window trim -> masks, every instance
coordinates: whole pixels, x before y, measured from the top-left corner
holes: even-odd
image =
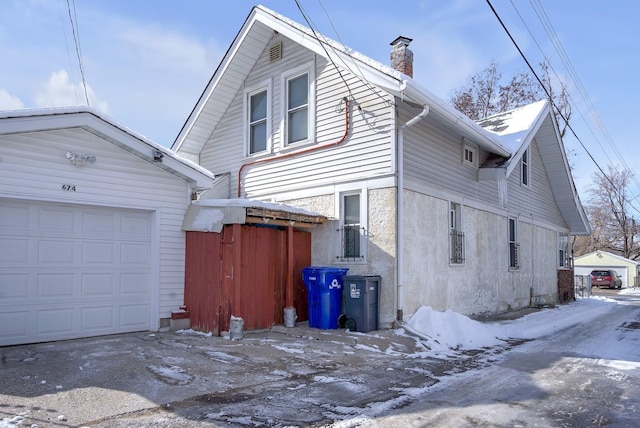
[[[358,188],[354,189],[346,189],[335,192],[335,216],[338,220],[337,236],[335,248],[335,258],[338,263],[366,263],[368,259],[368,218],[367,189],[363,188]],[[360,224],[360,257],[345,257],[343,242],[343,231],[345,227],[344,206],[344,197],[355,195],[359,195],[360,199]]]
[[[281,124],[282,148],[295,147],[306,144],[309,144],[315,141],[315,136],[316,126],[315,119],[316,97],[315,69],[313,60],[281,74]],[[307,138],[305,139],[289,143],[288,126],[288,115],[289,111],[288,104],[288,85],[289,81],[305,74],[308,74],[307,127]]]
[[[269,79],[257,84],[246,88],[243,92],[243,127],[244,149],[245,157],[255,157],[271,153],[272,149],[272,134],[271,130],[272,118],[271,108],[272,100],[271,80]],[[250,134],[251,129],[250,114],[250,97],[266,90],[267,107],[266,118],[266,146],[265,150],[251,153]]]
[[[521,185],[525,187],[529,187],[531,182],[531,159],[529,147],[525,149],[520,159],[520,165],[521,169],[520,180]]]
[[[465,242],[462,221],[462,212],[463,208],[462,204],[451,200],[449,203],[449,264],[452,265],[460,266],[465,264]],[[454,251],[454,241],[460,245],[459,254]]]
[[[520,260],[521,258],[519,249],[520,245],[518,240],[519,230],[518,220],[517,217],[511,216],[508,219],[508,232],[509,254],[509,270],[516,270],[520,269],[521,265]],[[512,223],[513,225],[513,237],[512,234]]]
[[[569,233],[558,232],[558,269],[571,269],[572,267],[570,252],[569,247]]]
[[[466,165],[471,166],[478,169],[478,147],[470,142],[463,138],[462,151],[462,163]],[[471,160],[468,159],[467,153],[471,153]]]

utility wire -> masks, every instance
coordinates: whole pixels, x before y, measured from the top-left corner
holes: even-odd
[[[551,103],[558,113],[566,123],[573,135],[583,148],[589,157],[596,166],[604,178],[615,188],[615,185],[609,176],[604,171],[593,156],[586,147],[562,113],[558,108],[551,96],[549,91],[536,72],[513,37],[501,18],[493,6],[490,0],[485,0],[506,33],[514,45],[534,76],[537,80],[547,95]],[[640,211],[625,197],[625,201],[636,211],[640,213]]]
[[[69,0],[67,0],[67,6],[69,18],[71,24],[72,32],[75,44],[76,55],[78,60],[82,83],[83,84],[84,94],[87,106],[90,106],[84,71],[81,52],[80,47],[79,39],[79,35],[76,30],[77,20],[77,14],[75,24],[72,16],[71,7]],[[72,0],[73,4],[74,16],[75,14],[75,0]]]
[[[58,2],[58,8],[60,15],[60,21],[64,39],[69,64],[69,68],[72,74],[73,67],[71,58],[71,54],[67,37],[67,33],[65,29],[64,16],[60,6],[60,2]],[[76,101],[78,101],[78,95],[76,86],[72,85]]]
[[[340,77],[344,83],[351,98],[353,100],[354,98],[349,85],[339,68],[335,63],[327,50],[325,46],[325,42],[321,41],[314,28],[311,21],[308,17],[299,1],[300,0],[294,0],[297,6],[303,17],[309,26],[315,38],[320,44],[328,58],[334,66]]]

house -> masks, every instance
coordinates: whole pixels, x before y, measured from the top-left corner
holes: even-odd
[[[574,267],[576,275],[589,275],[592,270],[597,269],[612,269],[620,275],[622,280],[622,287],[632,287],[636,285],[640,276],[640,262],[628,259],[618,255],[604,251],[598,250],[593,252],[579,256],[574,258]]]
[[[558,291],[558,282],[572,281],[572,271],[568,259],[568,235],[590,234],[590,229],[574,185],[554,116],[547,102],[541,102],[476,124],[413,80],[413,54],[409,48],[410,39],[401,36],[392,42],[391,67],[385,66],[259,5],[252,9],[183,126],[171,149],[214,173],[217,179],[211,190],[200,194],[199,198],[242,198],[289,204],[321,214],[331,219],[312,230],[312,263],[317,266],[347,267],[349,274],[381,276],[379,314],[381,328],[408,319],[421,305],[473,315],[500,313],[525,307],[533,303],[551,304],[568,299],[567,291]]]
[[[185,234],[180,228],[192,194],[211,188],[214,174],[133,132],[91,108],[72,108],[8,111],[0,112],[0,346],[85,337],[124,332],[156,330],[169,325],[171,313],[183,304],[185,252]]]

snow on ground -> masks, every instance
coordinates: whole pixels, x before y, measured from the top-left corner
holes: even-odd
[[[578,298],[576,302],[551,309],[545,309],[514,320],[491,322],[479,322],[450,310],[443,312],[434,311],[429,307],[421,307],[407,323],[409,332],[415,333],[427,339],[432,350],[441,353],[453,349],[478,349],[503,344],[505,340],[516,339],[533,339],[546,336],[562,329],[581,323],[586,323],[612,310],[618,302],[612,299],[593,296],[589,298]],[[640,294],[640,289],[624,289],[620,294]]]

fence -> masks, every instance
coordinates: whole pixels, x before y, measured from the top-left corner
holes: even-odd
[[[590,297],[592,294],[591,290],[592,290],[591,275],[574,275],[574,292],[576,297]]]

